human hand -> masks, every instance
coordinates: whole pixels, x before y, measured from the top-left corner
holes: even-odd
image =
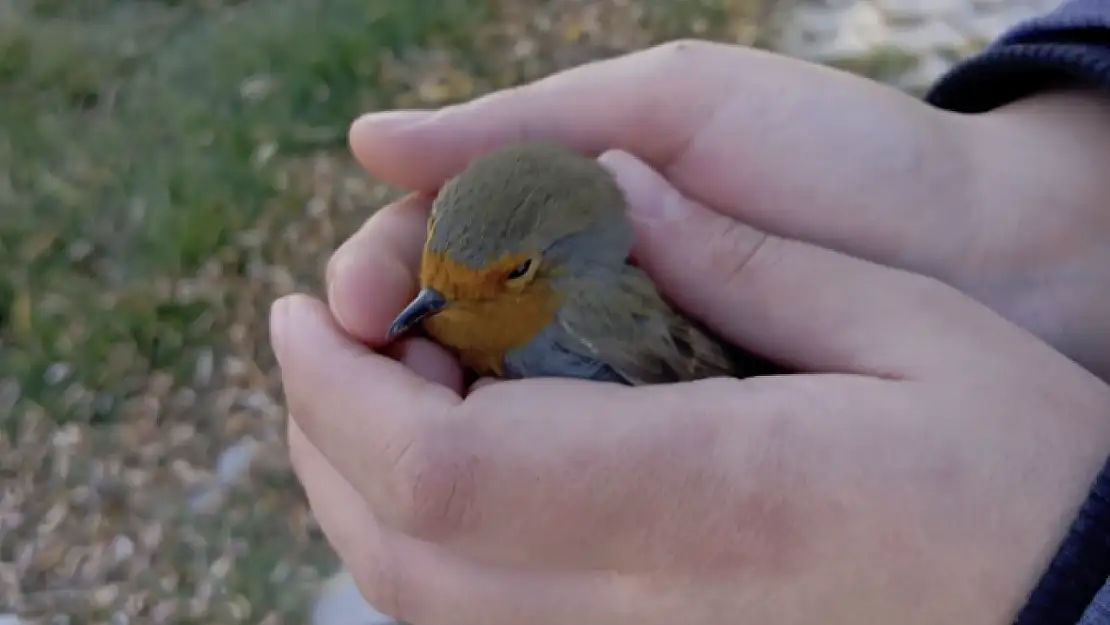
[[[799,242],[770,237],[681,196],[657,174],[625,153],[604,156],[628,193],[640,234],[639,261],[679,305],[702,318],[728,340],[795,364],[802,375],[639,387],[550,379],[496,382],[466,394],[458,364],[434,344],[413,337],[379,353],[388,324],[412,292],[429,202],[415,196],[381,211],[335,255],[329,275],[332,308],[299,295],[275,305],[272,333],[290,408],[290,443],[294,462],[320,524],[371,603],[384,612],[420,625],[583,625],[861,623],[1000,625],[1009,623],[1054,551],[1110,445],[1110,388],[1042,343],[940,282]],[[335,319],[358,322],[355,340]]]
[[[679,42],[560,73],[548,79],[436,112],[393,112],[360,119],[352,129],[351,144],[358,159],[375,176],[408,189],[432,190],[461,169],[470,157],[517,139],[550,139],[595,155],[617,147],[648,161],[685,195],[774,235],[807,241],[874,261],[934,276],[970,294],[1106,379],[1110,379],[1110,225],[1104,205],[1110,186],[1103,164],[1110,161],[1110,100],[1091,94],[1051,94],[1031,98],[987,115],[961,116],[933,108],[895,90],[839,71],[739,47],[699,42]],[[361,322],[345,319],[350,330]]]

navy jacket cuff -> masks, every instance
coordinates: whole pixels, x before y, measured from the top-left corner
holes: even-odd
[[[1065,3],[1052,13],[1017,25],[977,55],[959,64],[939,80],[927,93],[925,100],[941,108],[964,113],[985,112],[1033,94],[1060,87],[1081,85],[1110,90],[1110,0],[1077,0]]]

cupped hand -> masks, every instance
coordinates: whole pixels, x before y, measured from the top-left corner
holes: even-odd
[[[438,111],[396,111],[362,117],[351,130],[353,153],[373,175],[407,189],[432,191],[478,154],[520,139],[548,139],[594,154],[620,148],[647,162],[688,197],[769,233],[821,245],[862,258],[939,278],[980,300],[1103,377],[1110,375],[1110,242],[1110,223],[1104,217],[1110,184],[1102,165],[1110,160],[1110,102],[1103,95],[1054,93],[1029,99],[986,115],[966,116],[940,111],[894,89],[836,70],[742,47],[693,41],[681,41],[561,72],[543,80]]]
[[[331,307],[301,295],[275,304],[271,327],[290,409],[290,442],[294,463],[321,525],[371,604],[396,617],[421,625],[583,625],[863,623],[1001,625],[1010,622],[1053,552],[1101,464],[1110,438],[1110,390],[1099,380],[1030,335],[939,281],[755,230],[684,196],[651,168],[624,152],[602,156],[628,193],[640,237],[638,259],[675,301],[736,343],[793,364],[803,374],[634,388],[581,381],[546,379],[498,382],[467,392],[456,362],[434,344],[412,338],[379,354],[386,328],[412,291],[428,202],[416,195],[380,211],[336,255],[329,272]]]

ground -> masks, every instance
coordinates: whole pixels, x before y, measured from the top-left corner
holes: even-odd
[[[303,623],[319,583],[337,567],[290,472],[284,448],[282,398],[266,331],[267,306],[276,296],[296,290],[318,293],[328,254],[372,212],[400,191],[380,185],[355,166],[345,147],[347,124],[360,112],[398,106],[443,104],[535,78],[554,70],[687,35],[763,46],[769,15],[759,0],[80,0],[0,0],[0,476],[0,611],[56,623]],[[902,59],[885,51],[848,67],[888,73]]]

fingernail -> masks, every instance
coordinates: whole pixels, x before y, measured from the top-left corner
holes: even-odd
[[[291,301],[289,296],[284,296],[274,301],[271,306],[269,322],[269,327],[271,344],[276,356],[281,352],[284,339],[289,326],[288,319],[290,315]]]
[[[685,199],[668,181],[648,165],[629,153],[618,150],[609,150],[598,158],[599,163],[609,169],[624,192],[632,218],[678,220],[685,214]]]
[[[328,306],[339,325],[348,330],[354,326],[349,323],[349,319],[345,318],[347,305],[343,303],[344,297],[339,288],[345,284],[350,285],[350,280],[342,280],[340,276],[349,275],[350,267],[354,257],[351,251],[346,251],[341,247],[336,253],[329,265],[328,279],[326,281],[325,290]]]
[[[350,254],[348,242],[345,242],[334,250],[326,266],[325,273],[325,294],[329,301],[334,300],[334,288],[338,278],[344,269],[343,265],[347,263],[347,258]]]
[[[389,131],[402,129],[429,118],[434,111],[414,109],[395,110],[367,113],[357,118],[352,125],[352,132],[360,132],[372,128]]]

